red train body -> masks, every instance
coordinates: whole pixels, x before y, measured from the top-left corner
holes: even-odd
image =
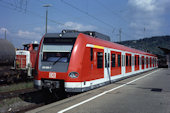
[[[37,57],[35,77],[34,86],[39,89],[46,88],[52,89],[59,88],[64,88],[66,92],[81,92],[96,88],[101,86],[118,80],[135,74],[157,68],[157,58],[155,55],[134,49],[127,47],[101,39],[95,37],[94,32],[84,32],[68,31],[64,31],[61,33],[45,34],[40,43]],[[98,37],[103,35],[99,35]]]

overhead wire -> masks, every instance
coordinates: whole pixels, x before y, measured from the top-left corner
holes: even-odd
[[[90,17],[99,22],[104,24],[109,27],[113,29],[114,27],[111,25],[102,20],[91,14],[90,14],[87,12],[69,3],[64,0],[61,0],[63,3],[71,7],[84,14]]]
[[[105,9],[112,13],[123,20],[124,22],[128,22],[128,20],[124,18],[116,12],[110,8],[106,6],[101,2],[98,0],[95,1]]]
[[[67,16],[69,16],[67,15],[72,16],[71,14],[66,11],[66,12],[62,10],[58,9],[60,8],[55,7],[51,7],[52,9],[56,9],[61,11],[65,13],[62,14],[66,14],[67,13],[66,17]],[[106,29],[111,30],[109,28],[98,25],[96,26],[98,27],[101,29],[105,28]],[[95,26],[97,25],[95,24],[90,22],[92,21],[87,21],[87,23],[89,23],[91,25]],[[48,3],[41,0],[37,0],[40,2],[44,4],[48,4]],[[76,17],[75,19],[77,20],[79,18]],[[85,18],[81,18],[81,20],[83,19]],[[56,12],[55,14],[57,14]],[[67,27],[67,26],[66,25],[66,27]]]
[[[123,20],[124,23],[128,23],[128,20],[124,18],[116,12],[109,7],[108,7],[98,0],[96,0],[97,3],[102,6],[102,7],[110,12],[118,17],[122,20]],[[122,34],[123,34],[129,37],[130,36],[131,37],[133,37],[128,34],[129,33],[122,32]]]
[[[9,2],[1,0],[0,2],[5,3],[7,5],[12,7],[8,7],[9,9],[15,10],[19,12],[17,7],[15,7],[15,5]],[[56,24],[55,24],[62,25],[66,27],[71,27],[71,26],[66,25],[64,23],[58,22],[57,21],[50,18],[47,19],[51,22]],[[35,12],[27,9],[27,11],[29,14],[31,14],[40,18],[43,19],[45,17],[39,14],[34,12]],[[21,11],[24,9],[20,8]],[[26,12],[25,14],[27,14]],[[4,7],[7,8],[7,7]],[[10,8],[13,7],[13,8]],[[1,4],[0,4],[1,5]],[[14,8],[14,9],[13,8]],[[16,10],[17,9],[17,10]]]
[[[21,7],[20,8],[15,6],[14,4],[6,1],[1,0],[0,2],[5,4],[9,6],[12,6],[10,7],[6,7],[5,5],[5,8],[10,8],[8,9],[16,10],[16,11],[24,13],[25,11],[26,10]],[[68,5],[73,7],[85,14],[87,14],[87,15],[92,17],[94,19],[112,28],[114,27],[109,24],[105,22],[90,14],[89,13],[82,10],[79,10],[79,8],[77,8],[68,3]],[[50,18],[48,18],[49,21],[53,23],[61,25],[67,27],[72,27],[70,26],[60,22],[58,22]],[[44,18],[44,16],[38,14],[33,11],[27,9],[27,12],[31,14],[40,18]],[[63,1],[61,2],[63,2],[67,4],[67,2]],[[14,8],[11,8],[12,7]]]
[[[109,27],[113,30],[115,29],[113,26],[100,19],[93,15],[92,15],[85,11],[73,5],[68,2],[64,1],[66,0],[61,0],[63,3],[71,7],[84,14],[94,19],[99,22],[104,24]],[[118,14],[114,11],[109,8],[101,3],[102,2],[99,2],[99,0],[95,0],[98,1],[98,4],[99,4],[104,7],[104,8],[108,10],[112,13],[119,17],[120,18],[126,23],[129,21],[127,20],[120,15]],[[123,32],[121,33],[129,37],[133,37],[131,36],[127,33]]]
[[[101,23],[102,23],[109,27],[113,29],[116,29],[114,28],[113,27],[113,26],[107,23],[102,20],[101,20],[85,11],[69,3],[64,1],[65,0],[60,0],[65,4],[66,4],[71,7],[75,9],[84,14],[85,14],[90,17]],[[22,12],[22,13],[26,14],[25,11],[26,10],[21,7],[20,8],[16,7],[15,6],[15,5],[9,2],[1,0],[0,2],[4,4],[5,4],[5,6],[1,4],[0,5],[6,8],[7,8],[18,11],[18,12]],[[53,23],[67,27],[72,27],[70,26],[69,26],[63,23],[59,22],[57,22],[57,21],[50,18],[48,18],[49,21]],[[37,13],[36,13],[33,11],[27,9],[27,11],[28,13],[38,17],[42,19],[43,18],[45,17],[41,15]],[[11,6],[9,7],[6,6]],[[45,3],[44,1],[43,3]]]

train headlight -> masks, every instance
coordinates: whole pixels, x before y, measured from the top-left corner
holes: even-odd
[[[79,74],[76,72],[70,72],[69,75],[69,77],[74,78],[78,78]]]

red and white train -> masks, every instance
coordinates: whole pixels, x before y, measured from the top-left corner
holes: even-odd
[[[49,33],[45,34],[41,40],[37,56],[36,66],[36,70],[34,74],[35,78],[34,82],[34,86],[39,89],[47,88],[52,89],[60,88],[64,88],[66,92],[82,92],[114,82],[123,78],[131,76],[135,74],[150,70],[156,68],[157,68],[157,56],[149,53],[134,49],[118,44],[109,41],[109,37],[100,33],[91,31],[86,31],[82,32],[70,30],[63,30],[62,33]]]
[[[32,71],[34,70],[36,57],[39,44],[38,44],[36,40],[35,42],[27,44],[23,44],[24,48],[23,50],[16,50],[16,54],[15,63],[14,62],[15,66],[14,67],[20,74],[21,75],[23,76],[24,73],[26,76],[27,77],[32,77]]]

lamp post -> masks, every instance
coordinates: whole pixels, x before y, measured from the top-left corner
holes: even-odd
[[[48,13],[48,7],[52,6],[50,4],[46,4],[42,6],[45,7],[46,7],[46,24],[45,29],[45,33],[47,33],[47,25]]]

